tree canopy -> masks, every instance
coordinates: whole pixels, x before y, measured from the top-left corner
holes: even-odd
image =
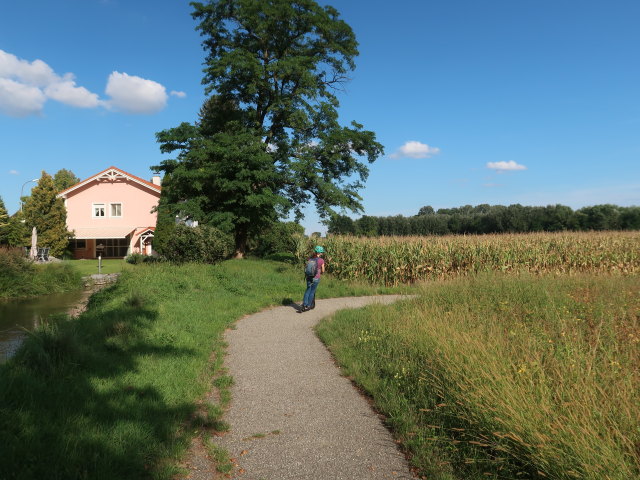
[[[64,190],[80,182],[80,179],[71,171],[64,168],[55,173],[53,177],[53,181],[57,192]]]
[[[25,221],[24,225],[31,231],[33,226],[37,228],[39,246],[49,247],[52,256],[59,256],[63,254],[68,245],[71,234],[66,228],[66,209],[62,199],[56,197],[57,191],[52,177],[43,170],[41,177],[24,204],[22,214]]]
[[[400,215],[382,217],[364,216],[356,220],[342,215],[335,216],[329,223],[328,233],[339,234],[353,234],[366,236],[470,234],[503,233],[516,233],[544,231],[593,230],[640,230],[640,207],[623,207],[607,204],[584,207],[575,211],[567,206],[559,205],[537,206],[524,206],[517,204],[507,206],[482,204],[475,206],[467,205],[460,207],[434,210],[430,205],[420,208],[417,216],[405,217]]]
[[[164,153],[177,152],[177,158],[163,161],[157,168],[165,172],[163,183],[164,204],[180,217],[188,217],[234,232],[237,257],[244,253],[248,236],[258,233],[276,220],[292,214],[299,220],[304,206],[312,202],[323,219],[331,218],[337,208],[358,211],[362,209],[359,191],[368,175],[366,161],[373,162],[383,151],[374,134],[355,122],[343,127],[338,120],[338,93],[355,67],[354,59],[358,53],[355,35],[332,6],[322,7],[312,0],[212,0],[206,3],[192,2],[206,53],[203,82],[208,98],[201,110],[197,121],[159,132],[157,138]]]
[[[2,197],[0,197],[0,245],[7,244],[7,236],[9,228],[9,216]]]

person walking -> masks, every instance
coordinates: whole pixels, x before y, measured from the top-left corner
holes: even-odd
[[[321,246],[315,246],[313,255],[307,261],[305,269],[307,288],[304,294],[302,306],[297,312],[301,313],[315,308],[315,293],[321,277],[325,270],[325,261],[322,257],[324,253],[324,248]]]

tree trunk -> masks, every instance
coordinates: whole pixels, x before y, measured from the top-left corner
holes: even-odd
[[[246,229],[241,226],[237,226],[235,232],[235,250],[233,258],[240,259],[244,258],[246,251],[248,235]]]

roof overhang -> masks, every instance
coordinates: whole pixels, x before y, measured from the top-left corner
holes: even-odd
[[[130,227],[78,227],[74,229],[74,239],[96,239],[119,238],[126,238],[134,230]]]

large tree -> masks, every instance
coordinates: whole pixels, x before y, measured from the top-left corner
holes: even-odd
[[[356,211],[362,209],[359,191],[368,175],[365,159],[370,163],[383,153],[383,146],[376,141],[374,133],[353,122],[348,126],[340,126],[337,111],[339,104],[336,94],[348,79],[358,52],[354,33],[331,6],[322,7],[312,0],[212,0],[206,3],[192,3],[206,54],[203,83],[208,98],[195,124],[185,124],[156,134],[163,153],[177,152],[177,158],[164,161],[157,168],[164,171],[163,192],[175,214],[214,224],[235,232],[236,256],[243,256],[249,235],[256,234],[273,222],[292,213],[300,220],[303,207],[312,202],[323,219],[334,216],[336,207]]]
[[[24,204],[22,213],[24,218],[24,223],[30,232],[33,227],[37,229],[39,246],[48,247],[52,256],[59,256],[63,254],[68,245],[71,234],[66,228],[66,209],[62,199],[56,197],[57,191],[51,176],[43,170],[41,177]]]

